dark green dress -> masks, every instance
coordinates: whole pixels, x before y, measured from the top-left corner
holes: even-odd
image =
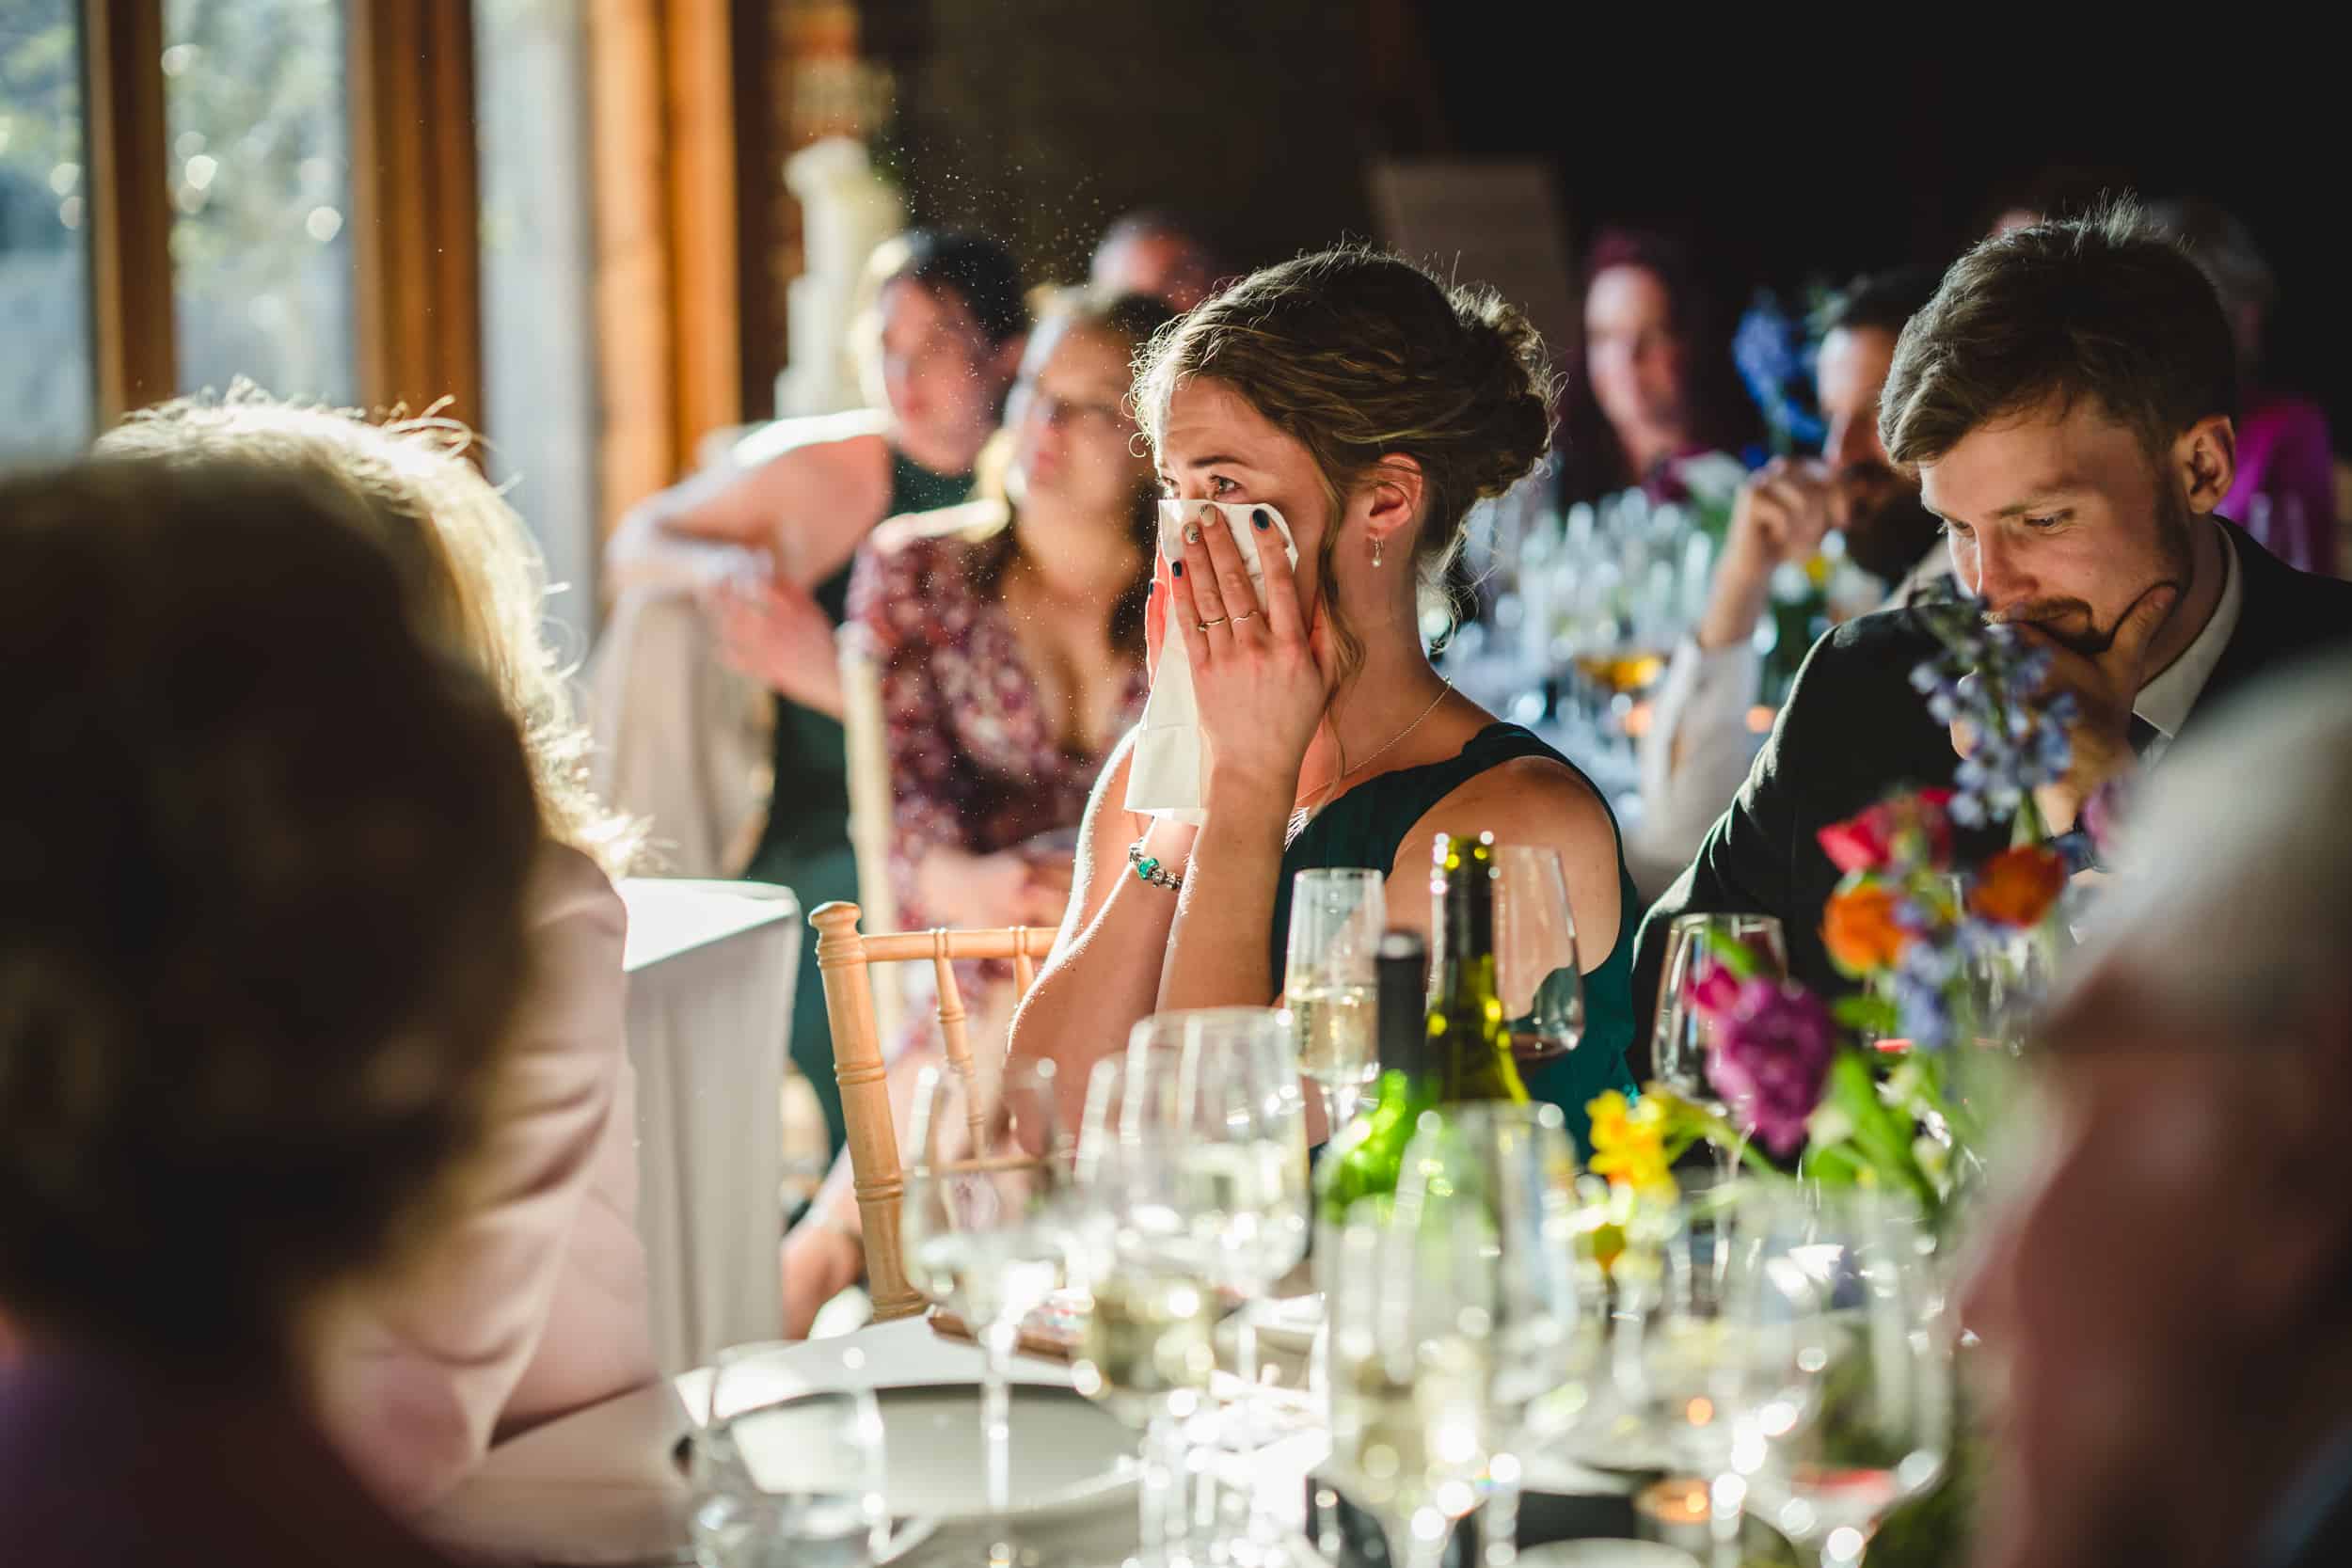
[[[849,794],[844,730],[839,721],[776,696],[772,783],[766,826],[743,876],[747,879],[790,888],[804,914],[832,900],[855,900],[859,895],[855,860],[849,834]],[[815,1090],[826,1118],[830,1158],[844,1143],[845,1128],[813,932],[803,928],[789,1045],[792,1060]],[[966,502],[972,496],[973,475],[939,475],[894,450],[891,454],[891,490],[885,516],[931,511]],[[843,618],[854,559],[814,588],[813,596],[837,627]]]
[[[1583,774],[1524,727],[1498,722],[1477,733],[1453,759],[1380,774],[1346,791],[1315,816],[1285,849],[1272,924],[1272,973],[1279,977],[1284,968],[1293,878],[1299,870],[1330,867],[1391,868],[1407,832],[1445,797],[1479,773],[1515,759],[1540,755]],[[1621,899],[1616,940],[1606,958],[1583,974],[1585,1033],[1576,1051],[1521,1070],[1531,1097],[1559,1105],[1581,1157],[1589,1157],[1587,1101],[1606,1089],[1633,1090],[1627,1052],[1634,1037],[1630,977],[1635,935],[1642,911],[1612,815],[1613,837],[1616,837]]]

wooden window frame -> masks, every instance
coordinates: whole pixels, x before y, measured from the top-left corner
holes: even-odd
[[[472,420],[481,410],[479,217],[471,0],[346,0],[346,71],[352,180],[356,369],[358,401],[372,410],[404,406],[413,413],[444,400],[447,412]],[[90,274],[96,414],[102,430],[131,410],[174,396],[178,388],[161,0],[84,0],[80,8],[91,194]]]

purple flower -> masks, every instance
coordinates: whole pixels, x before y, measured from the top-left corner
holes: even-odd
[[[1724,1099],[1736,1122],[1778,1156],[1788,1156],[1804,1142],[1807,1119],[1821,1098],[1835,1050],[1835,1027],[1827,1008],[1807,990],[1792,983],[1753,980],[1743,984],[1730,1016],[1724,1022],[1708,1066],[1711,1082]]]

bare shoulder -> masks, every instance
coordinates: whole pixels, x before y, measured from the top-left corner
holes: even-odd
[[[1441,800],[1417,827],[1431,832],[1490,832],[1504,842],[1549,843],[1566,848],[1598,845],[1614,853],[1614,831],[1611,816],[1601,798],[1579,773],[1549,757],[1518,757],[1479,772]]]
[[[749,480],[773,494],[808,493],[886,496],[889,483],[889,448],[881,435],[862,432],[836,438],[812,441],[784,449],[749,470]]]

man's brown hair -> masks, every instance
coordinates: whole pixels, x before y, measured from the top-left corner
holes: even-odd
[[[1947,270],[1933,298],[1902,329],[1880,405],[1880,433],[1892,461],[1908,468],[1941,459],[1975,429],[2057,398],[2066,406],[2084,395],[2137,432],[2151,451],[2160,451],[2183,431],[2210,415],[2235,416],[2237,396],[2235,345],[2211,283],[2192,261],[2148,223],[2137,202],[2127,197],[2101,202],[2080,217],[2015,229],[1978,244]]]

